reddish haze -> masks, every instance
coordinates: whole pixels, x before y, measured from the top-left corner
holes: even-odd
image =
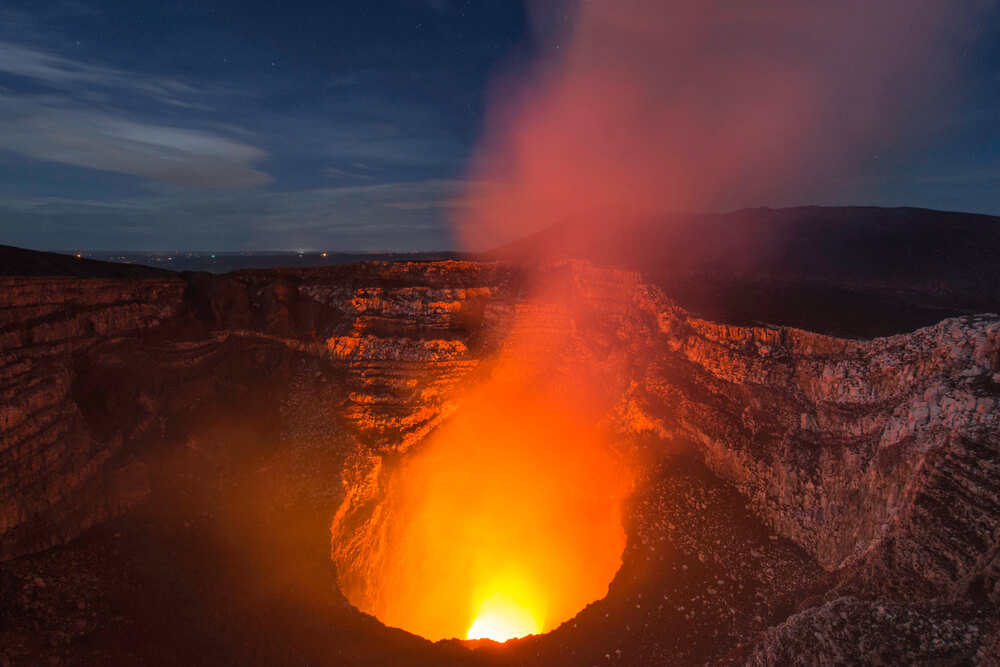
[[[683,0],[582,0],[571,23],[561,31],[547,28],[548,55],[529,81],[497,91],[456,231],[466,249],[485,249],[603,206],[623,204],[637,211],[716,210],[737,206],[788,203],[830,194],[863,152],[878,152],[877,143],[919,125],[930,106],[931,91],[947,77],[951,57],[979,13],[993,1],[955,3],[944,0],[843,0],[839,2]]]
[[[431,639],[488,637],[497,640],[550,631],[602,596],[620,566],[625,543],[620,504],[626,491],[624,479],[594,427],[570,400],[497,381],[465,399],[458,415],[395,474],[389,489],[394,509],[394,529],[389,533],[380,570],[372,583],[379,588],[379,605],[369,610],[384,622]]]
[[[620,565],[626,541],[621,508],[631,488],[631,469],[603,424],[615,393],[617,364],[591,358],[574,335],[576,322],[596,313],[572,308],[572,285],[560,284],[522,305],[512,333],[491,366],[488,380],[461,395],[458,412],[389,475],[383,512],[390,518],[384,540],[372,546],[367,592],[353,596],[352,602],[386,623],[434,640],[451,638],[499,640],[550,631],[577,614],[585,605],[604,597]]]
[[[762,203],[804,192],[835,175],[874,141],[913,123],[907,102],[925,96],[924,88],[948,69],[945,59],[965,23],[948,2],[927,0],[749,1],[584,0],[563,34],[554,28],[549,58],[519,92],[497,100],[456,231],[468,249],[485,249],[563,220],[604,208],[618,231],[626,221],[615,206],[641,211],[715,209],[732,200]],[[591,292],[571,273],[518,305],[510,336],[480,385],[463,395],[455,415],[390,474],[381,511],[387,528],[383,539],[368,545],[367,585],[353,596],[354,603],[388,623],[433,639],[457,637],[504,639],[553,629],[607,592],[626,544],[621,514],[632,470],[619,463],[613,438],[602,425],[622,381],[625,358],[614,330],[604,332],[606,346],[591,349],[575,329],[584,324],[594,336],[609,322],[608,309],[629,307]],[[571,243],[623,245],[627,238],[577,232]],[[567,235],[551,234],[550,241],[565,248]]]

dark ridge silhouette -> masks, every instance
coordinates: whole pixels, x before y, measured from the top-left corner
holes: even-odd
[[[160,278],[176,275],[173,271],[138,265],[114,263],[83,258],[51,252],[41,252],[4,245],[0,245],[0,275],[37,276],[62,276],[86,278]]]
[[[253,255],[225,255],[195,269],[218,273],[241,270],[272,271],[331,271],[335,266],[368,261],[423,261],[451,259],[510,260],[529,263],[566,255],[637,272],[698,316],[733,324],[781,324],[840,336],[868,338],[907,332],[953,316],[1000,311],[1000,217],[912,208],[842,207],[756,208],[721,214],[645,215],[623,206],[607,207],[565,220],[535,234],[474,257],[460,253],[366,254]],[[127,265],[0,245],[0,275],[141,278],[186,275],[135,263]]]
[[[1000,217],[909,208],[845,207],[813,207],[746,209],[726,214],[682,214],[655,217],[620,208],[607,207],[559,223],[533,235],[488,252],[484,257],[530,261],[564,255],[639,272],[689,309],[702,316],[733,323],[770,322],[848,336],[869,337],[904,332],[956,315],[1000,311]]]
[[[815,276],[842,275],[883,277],[920,275],[921,279],[981,277],[980,270],[998,268],[997,245],[1000,240],[1000,217],[910,208],[847,207],[802,207],[783,209],[755,208],[724,214],[682,214],[654,217],[623,209],[602,208],[585,217],[567,219],[540,232],[486,253],[495,258],[532,258],[552,254],[569,254],[604,264],[624,266],[645,272],[667,269],[680,270],[757,271]]]
[[[419,262],[442,261],[464,258],[461,253],[447,251],[402,253],[395,252],[337,253],[311,252],[217,252],[196,252],[172,253],[149,251],[88,252],[83,258],[69,254],[37,251],[0,245],[0,275],[37,275],[93,277],[137,277],[160,276],[170,273],[199,272],[222,274],[240,270],[313,268],[345,265],[368,261],[402,261]],[[144,273],[127,267],[154,269],[160,273]]]

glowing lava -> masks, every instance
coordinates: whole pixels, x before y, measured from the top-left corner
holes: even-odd
[[[529,336],[510,335],[484,383],[466,388],[456,411],[417,448],[382,458],[366,477],[355,480],[357,501],[343,505],[332,528],[340,589],[355,606],[384,622],[434,641],[455,638],[504,640],[553,630],[605,595],[620,565],[627,537],[622,522],[622,504],[632,487],[629,467],[611,444],[606,419],[616,392],[602,391],[613,383],[604,354],[573,349],[579,343],[571,315],[562,305],[570,300],[553,287],[543,299],[524,309]],[[593,364],[580,364],[580,358],[595,359]],[[560,365],[565,358],[574,360],[568,367]]]
[[[531,611],[514,600],[501,593],[495,593],[484,601],[479,614],[467,633],[467,639],[490,639],[500,642],[540,632],[540,626]]]
[[[529,392],[515,385],[501,389],[494,386],[468,397],[460,409],[419,452],[410,455],[384,479],[385,501],[376,512],[380,528],[358,545],[368,553],[364,590],[345,589],[352,603],[386,623],[432,640],[455,638],[503,640],[551,631],[603,596],[621,563],[625,542],[620,505],[630,486],[621,466],[604,443],[592,412],[562,394]]]

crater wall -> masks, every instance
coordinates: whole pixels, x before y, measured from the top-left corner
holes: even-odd
[[[625,439],[647,438],[667,449],[681,442],[693,443],[711,469],[738,489],[760,519],[807,550],[827,569],[841,572],[846,593],[874,582],[898,582],[896,593],[953,600],[972,593],[997,601],[998,465],[1000,378],[1000,318],[985,315],[951,319],[913,333],[869,341],[838,339],[788,328],[725,326],[693,318],[635,275],[568,261],[545,265],[542,282],[558,286],[563,299],[586,308],[554,309],[532,298],[524,270],[502,263],[437,262],[357,265],[325,269],[257,271],[148,279],[4,278],[0,309],[0,365],[4,378],[0,416],[0,557],[8,558],[54,545],[140,501],[150,488],[143,450],[195,409],[267,389],[278,401],[295,359],[323,365],[347,389],[347,400],[335,407],[358,445],[343,478],[348,492],[335,527],[340,560],[362,562],[361,553],[380,533],[368,522],[378,506],[384,465],[422,441],[457,405],[463,384],[480,381],[503,346],[549,340],[546,331],[570,331],[573,347],[529,346],[540,362],[556,359],[569,379],[582,369],[603,381],[612,403],[607,423]]]

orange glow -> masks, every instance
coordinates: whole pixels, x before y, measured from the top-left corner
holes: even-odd
[[[434,640],[455,637],[505,639],[552,630],[591,602],[603,597],[620,564],[625,538],[619,509],[626,485],[592,425],[582,420],[576,407],[555,397],[493,386],[470,398],[440,434],[393,476],[391,490],[395,515],[386,546],[380,609],[375,613],[382,621]]]
[[[530,610],[502,593],[498,592],[484,600],[479,613],[469,630],[466,638],[471,640],[480,639],[491,639],[500,642],[540,632],[541,628]]]
[[[577,285],[558,272],[535,296],[520,303],[515,321],[493,359],[479,368],[474,386],[466,386],[455,398],[452,415],[418,446],[383,456],[365,477],[350,481],[364,500],[344,503],[333,524],[334,552],[342,592],[357,607],[386,623],[434,641],[451,638],[504,640],[551,631],[605,595],[620,566],[626,540],[621,507],[631,488],[631,469],[615,446],[605,420],[621,391],[615,360],[602,349],[596,354],[576,334],[578,319],[598,316],[575,300]]]
[[[399,627],[432,640],[455,638],[504,640],[552,630],[607,593],[608,586],[620,566],[626,538],[621,520],[621,503],[629,487],[625,473],[602,439],[595,412],[580,392],[565,387],[540,389],[512,379],[508,368],[498,369],[492,382],[469,395],[454,416],[426,443],[388,476],[385,509],[390,514],[387,531],[371,563],[368,600],[351,600],[389,626]]]

